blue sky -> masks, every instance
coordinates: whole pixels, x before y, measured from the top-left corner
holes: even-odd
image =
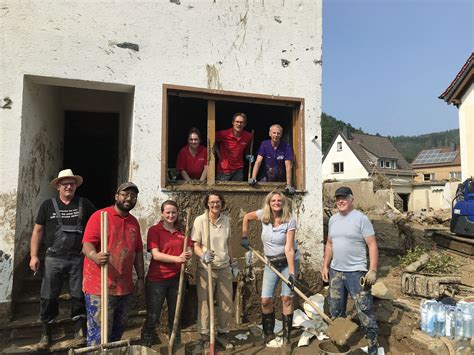
[[[474,49],[474,0],[323,0],[323,112],[349,123],[371,134],[379,133],[383,135],[416,135],[458,128],[458,113],[457,108],[437,98],[449,85]]]

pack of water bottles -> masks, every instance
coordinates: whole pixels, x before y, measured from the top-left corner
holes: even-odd
[[[435,300],[422,300],[420,304],[420,326],[422,331],[428,334],[432,337],[445,337],[457,340],[472,338],[474,325],[474,303],[460,301],[455,305],[450,305],[444,304]]]

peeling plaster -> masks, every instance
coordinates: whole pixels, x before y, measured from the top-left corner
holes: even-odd
[[[207,87],[211,89],[223,89],[219,76],[219,70],[215,67],[217,66],[213,65],[206,64],[207,78]]]

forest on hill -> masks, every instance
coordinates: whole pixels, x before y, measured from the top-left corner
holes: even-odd
[[[411,163],[413,160],[421,150],[447,146],[453,143],[459,146],[459,130],[456,129],[446,131],[430,133],[414,136],[387,136],[390,139],[407,161]],[[335,118],[323,112],[321,117],[322,137],[322,146],[323,154],[325,154],[330,147],[331,143],[338,131],[342,130],[344,126],[348,126],[350,131],[358,133],[366,133],[360,128],[356,129],[349,124]]]

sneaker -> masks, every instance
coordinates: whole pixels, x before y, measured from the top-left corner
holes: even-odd
[[[218,333],[216,339],[216,343],[226,350],[229,350],[233,348],[233,344],[230,342],[229,335],[228,333]]]

